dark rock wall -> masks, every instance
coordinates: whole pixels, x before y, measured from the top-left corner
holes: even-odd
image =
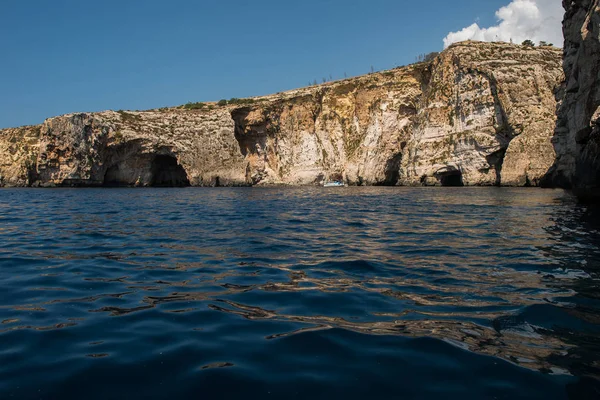
[[[557,160],[543,185],[548,186],[559,186],[572,189],[581,199],[596,202],[600,199],[600,11],[599,0],[562,0],[566,12],[563,24],[565,43],[563,67],[566,77],[564,96],[558,111],[558,117],[554,143],[557,154]]]

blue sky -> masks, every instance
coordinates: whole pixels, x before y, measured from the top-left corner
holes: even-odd
[[[273,93],[307,85],[309,81],[358,75],[369,72],[371,66],[378,70],[411,63],[418,54],[442,50],[445,35],[477,22],[483,27],[497,22],[493,13],[510,0],[440,0],[418,1],[383,0],[331,0],[294,2],[278,0],[237,1],[161,0],[2,0],[0,8],[0,127],[6,127],[40,123],[47,117],[73,112],[112,109],[145,109],[182,104],[191,101],[206,101]]]

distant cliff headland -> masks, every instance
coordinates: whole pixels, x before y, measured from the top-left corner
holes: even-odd
[[[562,51],[549,46],[537,47],[499,43],[464,42],[453,45],[432,60],[400,68],[263,97],[143,111],[114,111],[72,114],[48,119],[42,125],[0,130],[0,186],[179,186],[312,185],[331,179],[342,179],[352,185],[459,185],[558,186],[572,188],[589,195],[599,188],[600,155],[600,98],[598,84],[600,57],[598,0],[569,2],[565,24],[566,45],[564,69]]]

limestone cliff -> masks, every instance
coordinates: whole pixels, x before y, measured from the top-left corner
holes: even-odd
[[[436,183],[441,180],[462,178],[465,185],[491,185],[498,184],[514,186],[537,185],[552,164],[555,155],[551,143],[555,120],[556,99],[555,94],[563,79],[560,69],[560,53],[552,47],[536,48],[499,44],[464,43],[455,45],[435,60],[431,66],[431,79],[427,84],[403,162],[407,183],[429,182]]]
[[[0,130],[0,186],[28,186],[36,179],[32,175],[35,171],[39,152],[40,130],[40,126],[30,126],[25,127]]]
[[[561,186],[573,189],[581,198],[594,199],[600,198],[600,9],[599,0],[564,0],[563,5],[566,11],[563,27],[565,39],[564,61],[563,65],[566,77],[566,87],[563,100],[558,112],[558,119],[554,142],[557,153],[557,161],[544,184],[550,186]]]
[[[157,186],[170,185],[205,185],[316,184],[329,179],[343,179],[352,184],[378,185],[537,185],[554,161],[555,155],[551,142],[555,124],[556,93],[563,79],[559,50],[550,47],[532,48],[508,44],[464,42],[452,46],[432,61],[359,77],[224,105],[211,104],[190,108],[181,107],[139,112],[128,111],[72,114],[48,119],[40,126],[0,130],[0,186],[107,185]]]

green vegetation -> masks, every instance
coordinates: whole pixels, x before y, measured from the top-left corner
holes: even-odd
[[[217,103],[218,106],[235,105],[248,105],[253,104],[257,101],[256,100],[251,98],[242,99],[236,98],[231,98],[230,100],[222,99]],[[210,110],[212,106],[208,106]]]
[[[522,42],[522,46],[529,47],[535,47],[535,43],[532,41],[528,39]]]
[[[256,101],[252,98],[242,99],[233,98],[229,100],[229,104],[239,105],[243,105],[252,104]]]
[[[206,106],[207,105],[201,102],[191,103],[193,102],[189,102],[182,107],[185,109],[191,110],[196,109],[204,109]]]

